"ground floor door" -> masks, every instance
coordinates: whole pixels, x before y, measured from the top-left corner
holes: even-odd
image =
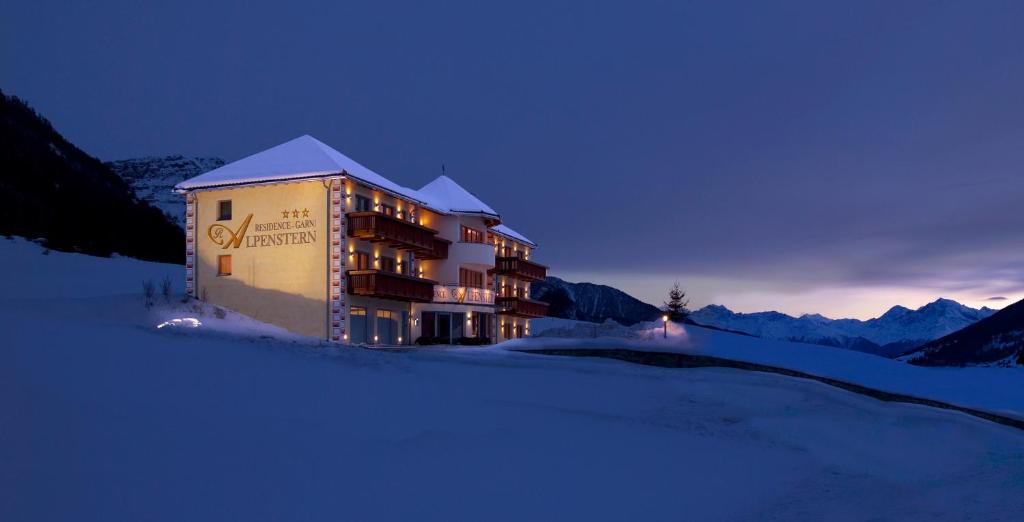
[[[377,310],[377,342],[380,344],[391,345],[395,345],[399,344],[398,338],[400,333],[398,321],[398,314],[389,310]]]
[[[369,337],[369,327],[367,319],[366,308],[352,307],[350,310],[350,342],[367,344],[371,341]]]
[[[435,337],[445,344],[451,344],[451,327],[452,325],[450,313],[435,313],[435,322],[436,328]]]

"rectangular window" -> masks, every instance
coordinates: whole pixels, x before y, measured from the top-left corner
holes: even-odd
[[[466,320],[464,313],[451,313],[452,342],[456,342],[460,338],[464,336]]]
[[[413,257],[412,253],[407,253],[404,257],[403,262],[400,267],[400,273],[404,275],[413,275]]]
[[[513,251],[512,247],[508,246],[503,246],[502,249],[502,257],[512,257],[513,253]]]
[[[364,212],[372,210],[372,203],[370,199],[366,197],[359,195],[355,195],[355,212]]]
[[[368,253],[364,252],[354,252],[354,270],[366,270],[370,269],[370,257]]]
[[[396,210],[394,206],[387,205],[385,204],[381,204],[381,209],[380,211],[384,214],[390,216],[395,216],[396,212]]]
[[[460,268],[460,277],[459,286],[475,288],[483,288],[484,281],[484,277],[483,273],[463,268]]]
[[[232,219],[232,204],[231,200],[218,201],[218,216],[217,220],[223,221]]]
[[[380,259],[380,270],[388,272],[396,272],[396,268],[395,259],[391,257],[383,257],[383,255]]]
[[[218,258],[218,276],[226,276],[231,275],[232,271],[231,255],[219,255]]]
[[[421,336],[429,338],[436,336],[435,325],[435,312],[422,312],[421,317]]]
[[[461,228],[461,235],[460,239],[462,242],[477,243],[483,243],[483,232],[463,225]]]

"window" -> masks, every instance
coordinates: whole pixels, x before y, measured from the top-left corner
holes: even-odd
[[[381,209],[380,211],[384,214],[390,216],[395,216],[396,212],[396,210],[394,206],[386,205],[387,204],[382,204],[380,205]]]
[[[513,251],[512,247],[508,246],[503,246],[502,249],[502,257],[512,257],[513,253]]]
[[[227,276],[231,275],[232,271],[231,255],[219,255],[218,258],[218,276]]]
[[[359,195],[355,195],[355,212],[364,212],[372,210],[372,203],[370,199],[364,196]]]
[[[475,243],[483,243],[483,233],[480,231],[463,225],[461,228],[461,234],[460,241],[464,242]]]
[[[354,252],[354,270],[366,270],[370,269],[370,257],[368,253],[364,252]]]
[[[404,259],[400,267],[400,273],[404,275],[414,275],[413,267],[414,263],[413,257],[412,253],[407,253],[404,257]]]
[[[217,220],[223,221],[232,219],[232,204],[231,200],[218,201],[218,216]]]
[[[421,317],[421,336],[430,338],[431,337],[436,337],[435,324],[435,312],[422,312]]]
[[[451,342],[455,342],[459,339],[465,336],[465,332],[466,318],[464,313],[451,313]]]
[[[459,286],[477,288],[483,288],[484,277],[482,272],[470,270],[461,267],[459,272],[460,276]]]
[[[380,270],[388,272],[396,272],[395,258],[389,257],[383,257],[383,255],[380,259]]]

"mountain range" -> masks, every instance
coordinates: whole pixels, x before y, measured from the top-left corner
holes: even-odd
[[[609,286],[590,283],[571,283],[550,275],[543,281],[531,283],[530,295],[534,299],[547,302],[549,306],[548,311],[549,316],[583,321],[600,322],[610,319],[627,326],[655,319],[663,313],[656,307],[641,301],[620,290]]]
[[[765,338],[839,347],[891,357],[905,353],[913,348],[966,327],[992,315],[996,311],[988,308],[974,309],[952,300],[941,298],[915,310],[896,305],[879,317],[863,321],[856,319],[830,319],[818,314],[810,314],[794,317],[777,312],[737,313],[719,305],[710,305],[692,313],[690,319],[696,323],[746,333]]]
[[[48,248],[104,256],[117,254],[149,260],[182,263],[184,258],[184,232],[166,218],[162,212],[136,196],[131,186],[104,164],[69,142],[46,120],[21,99],[0,92],[0,164],[4,167],[0,180],[0,233],[41,240]]]
[[[225,165],[225,160],[215,157],[187,157],[178,155],[159,157],[143,157],[107,162],[106,165],[133,187],[137,196],[163,211],[170,219],[183,229],[185,208],[183,196],[173,193],[173,186],[182,181]]]
[[[1003,309],[982,320],[950,334],[927,343],[901,358],[912,364],[927,366],[961,366],[967,364],[992,364],[1001,366],[1020,365],[1024,364],[1024,299]]]

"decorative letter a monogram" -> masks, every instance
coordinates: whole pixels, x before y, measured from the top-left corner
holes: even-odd
[[[219,223],[215,223],[208,228],[208,235],[211,241],[225,249],[227,249],[232,246],[235,248],[239,247],[250,223],[253,214],[249,214],[240,226],[237,231],[232,231],[227,227]],[[225,237],[225,232],[231,236],[227,240]]]

